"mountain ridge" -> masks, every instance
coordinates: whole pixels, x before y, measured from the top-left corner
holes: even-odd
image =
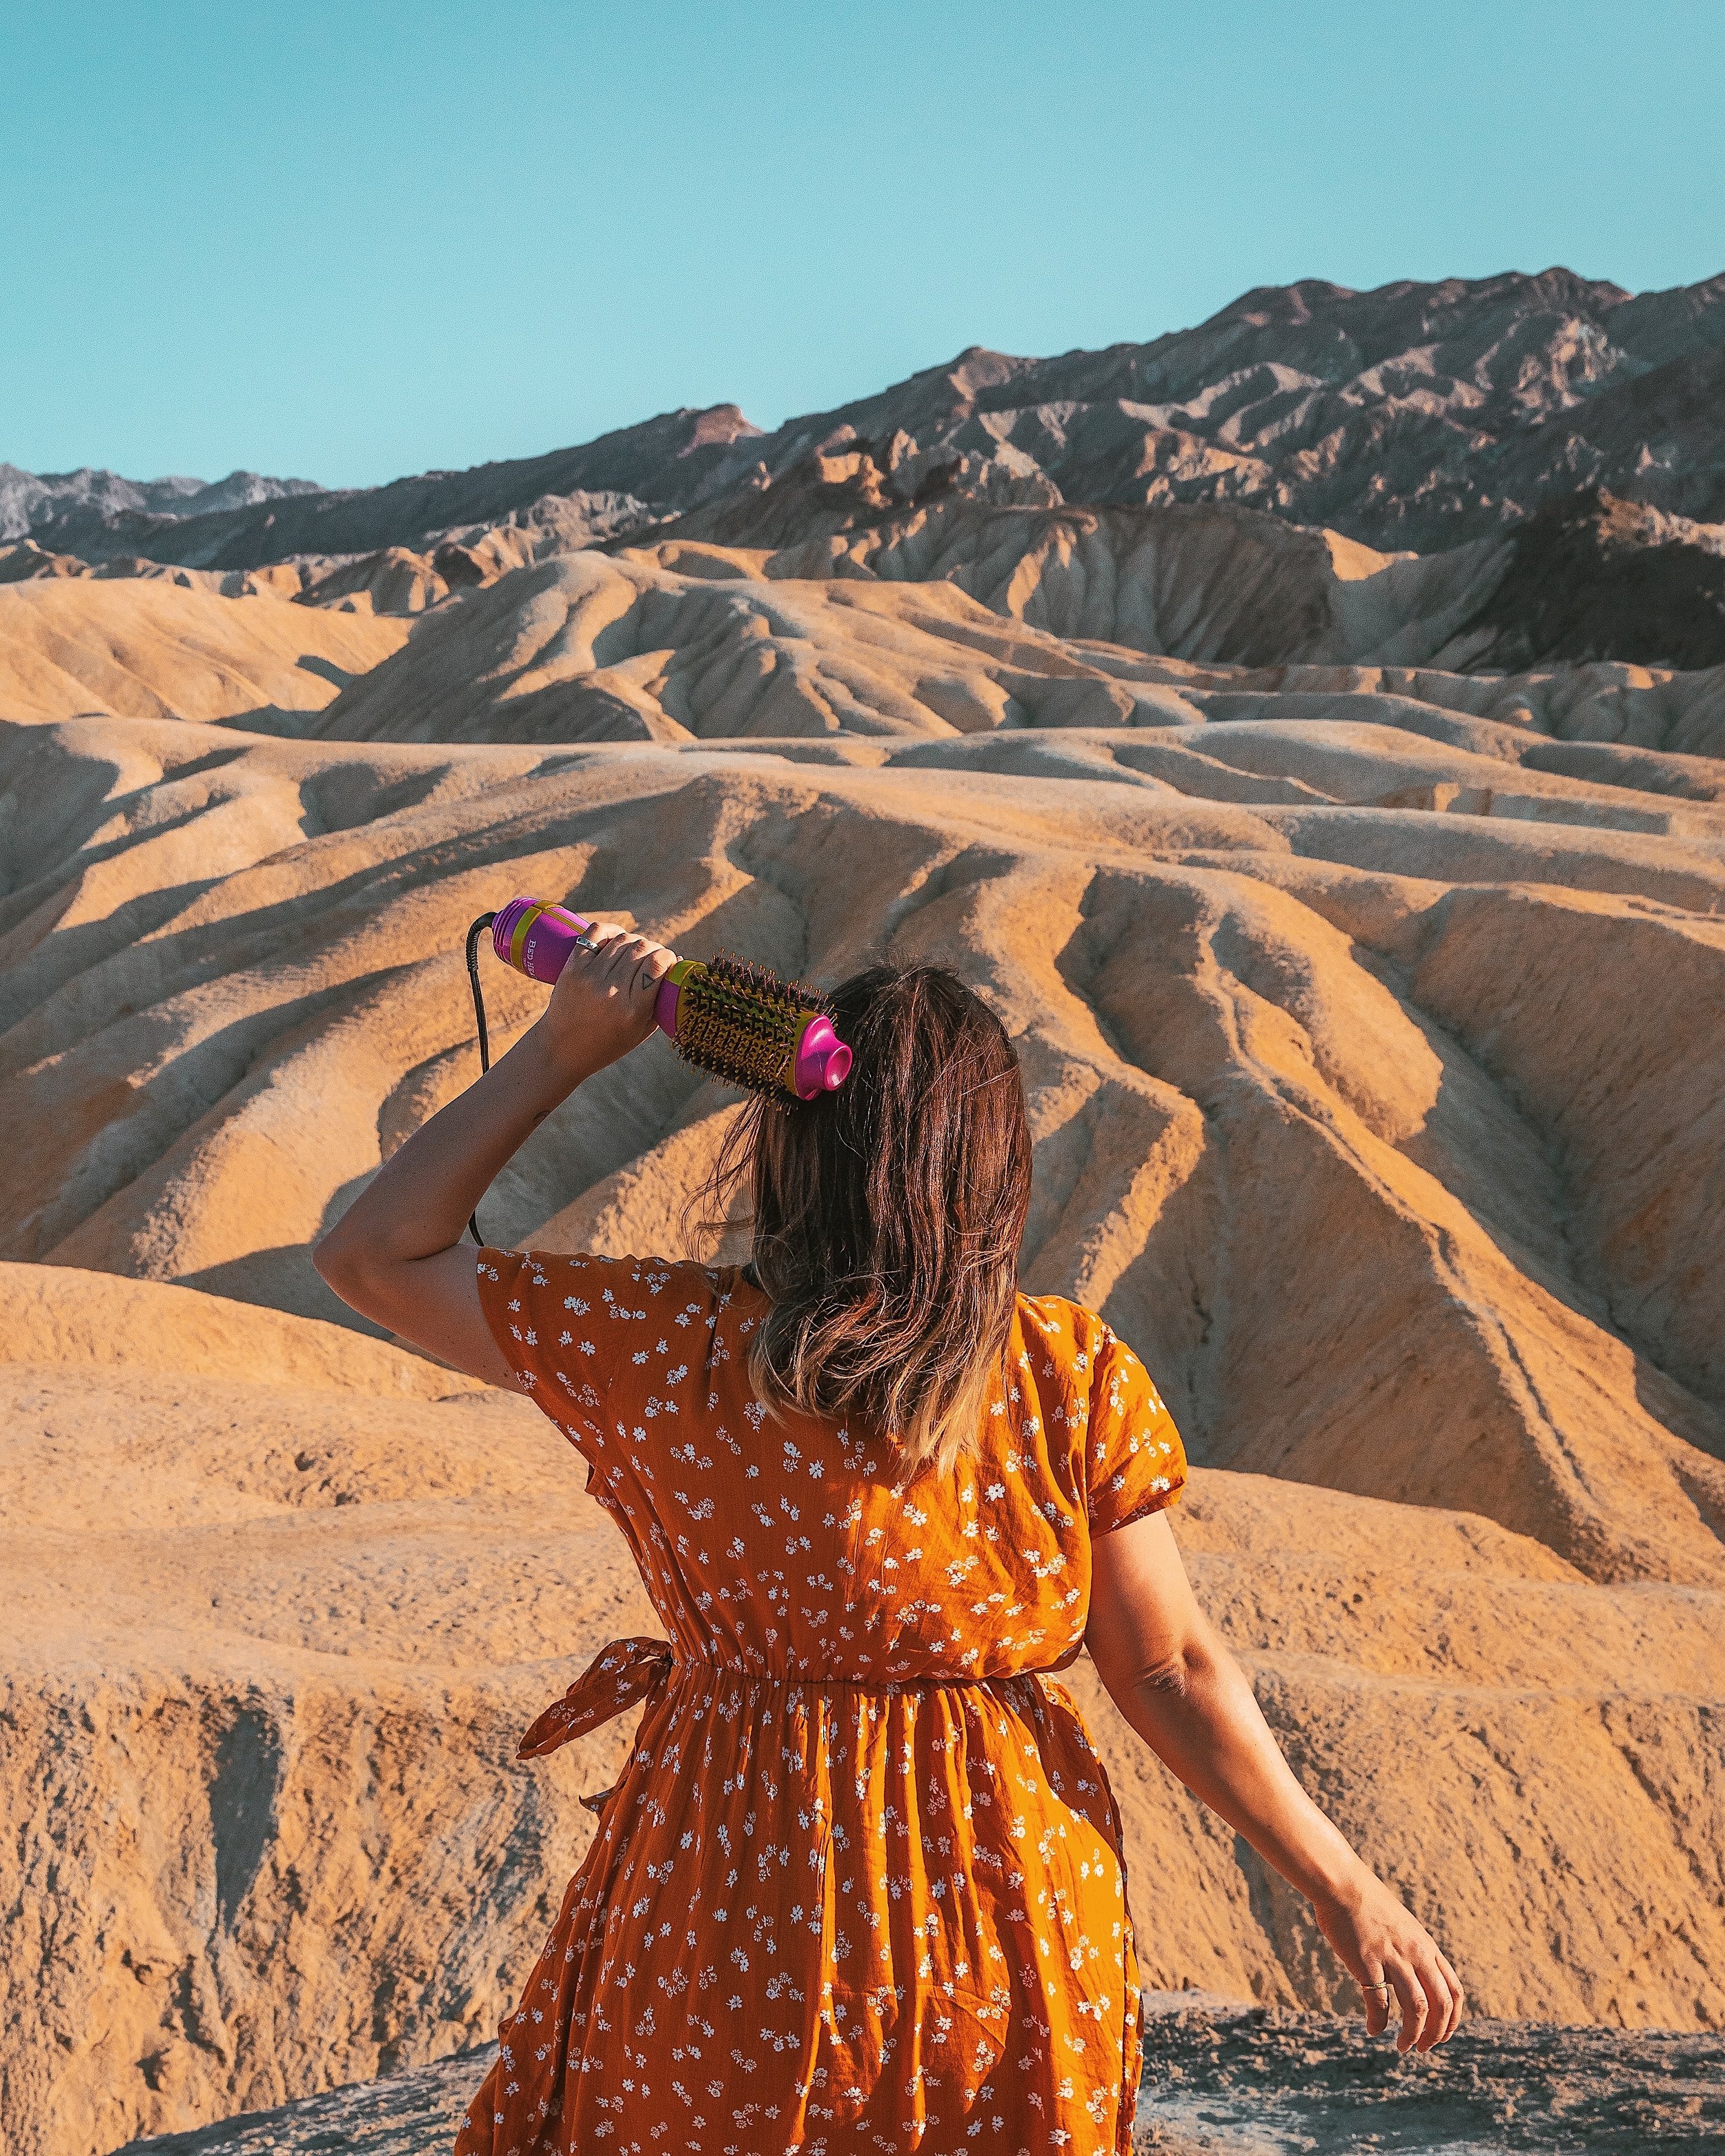
[[[761,429],[735,403],[683,408],[542,455],[403,476],[377,488],[336,490],[238,473],[176,507],[170,497],[106,474],[85,499],[0,530],[97,560],[135,553],[188,567],[245,570],[305,554],[352,554],[434,540],[461,525],[497,520],[545,497],[603,492],[639,498],[652,522],[771,487],[818,448],[907,439],[927,469],[973,459],[985,481],[1040,482],[1065,501],[1096,505],[1231,501],[1390,551],[1440,551],[1510,529],[1563,495],[1587,486],[1701,521],[1725,518],[1725,276],[1639,294],[1559,268],[1473,280],[1399,280],[1363,292],[1317,279],[1250,290],[1194,327],[1038,359],[973,346],[875,393]],[[239,503],[206,500],[238,479],[264,490]]]
[[[316,482],[297,479],[276,479],[247,470],[236,470],[214,483],[181,475],[136,482],[100,467],[82,466],[65,473],[35,474],[0,462],[0,541],[46,535],[64,542],[105,528],[108,520],[131,515],[174,522],[194,515],[230,513],[259,503],[326,491]]]

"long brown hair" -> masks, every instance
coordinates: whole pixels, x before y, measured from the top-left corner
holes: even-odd
[[[733,1124],[704,1195],[717,1214],[747,1178],[754,1273],[772,1305],[750,1350],[750,1376],[763,1401],[860,1425],[892,1440],[901,1484],[930,1467],[948,1470],[977,1428],[990,1382],[1002,1365],[1013,1321],[1019,1249],[1030,1194],[1031,1147],[1018,1057],[1001,1022],[954,973],[936,966],[875,967],[849,978],[831,997],[836,1030],[854,1050],[852,1074],[837,1092],[786,1111],[752,1100]]]

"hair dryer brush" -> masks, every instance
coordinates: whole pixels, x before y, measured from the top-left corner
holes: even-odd
[[[809,1101],[843,1083],[852,1063],[851,1050],[838,1040],[822,997],[800,983],[784,982],[766,967],[722,957],[709,962],[678,959],[659,987],[655,1021],[687,1062],[732,1082],[774,1097]],[[516,969],[547,984],[556,983],[570,953],[594,923],[557,904],[518,896],[490,918],[495,954]]]
[[[785,1106],[816,1098],[843,1084],[852,1065],[851,1050],[837,1038],[824,998],[800,983],[786,982],[764,966],[721,956],[710,962],[678,959],[660,984],[655,1011],[656,1024],[689,1064]],[[495,955],[518,971],[548,985],[556,983],[572,952],[594,923],[557,904],[521,896],[473,922],[466,938],[466,958],[474,999],[482,1070],[490,1068],[489,1041],[478,968],[479,938],[490,927]],[[481,1241],[475,1216],[470,1224],[475,1242]]]

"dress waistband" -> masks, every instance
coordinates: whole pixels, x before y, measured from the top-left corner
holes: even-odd
[[[809,1676],[783,1676],[735,1666],[677,1656],[670,1642],[644,1635],[629,1635],[608,1643],[559,1700],[536,1717],[519,1743],[517,1757],[524,1760],[546,1756],[636,1705],[662,1693],[674,1667],[710,1670],[738,1683],[768,1684],[793,1690],[862,1690],[887,1692],[911,1689],[982,1686],[1054,1673],[1038,1670],[993,1676],[871,1679]],[[1053,1669],[1064,1668],[1076,1656],[1076,1650]]]

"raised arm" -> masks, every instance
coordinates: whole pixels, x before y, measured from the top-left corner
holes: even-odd
[[[467,1221],[490,1183],[536,1126],[585,1080],[639,1044],[653,1029],[657,986],[674,955],[645,937],[596,925],[591,950],[578,946],[558,978],[544,1014],[493,1068],[405,1142],[313,1250],[313,1262],[326,1281],[347,1305],[468,1373],[495,1385],[513,1387],[513,1373],[490,1332],[479,1298],[474,1248],[461,1246]]]
[[[1296,1781],[1266,1723],[1245,1675],[1195,1601],[1165,1512],[1158,1512],[1099,1537],[1093,1546],[1091,1599],[1086,1644],[1104,1683],[1126,1720],[1186,1786],[1230,1823],[1274,1869],[1311,1901],[1320,1930],[1365,1992],[1369,2034],[1388,2026],[1391,1986],[1401,2013],[1398,2049],[1426,2051],[1447,2039],[1461,2018],[1465,1999],[1455,1972],[1423,1927],[1360,1858]]]

